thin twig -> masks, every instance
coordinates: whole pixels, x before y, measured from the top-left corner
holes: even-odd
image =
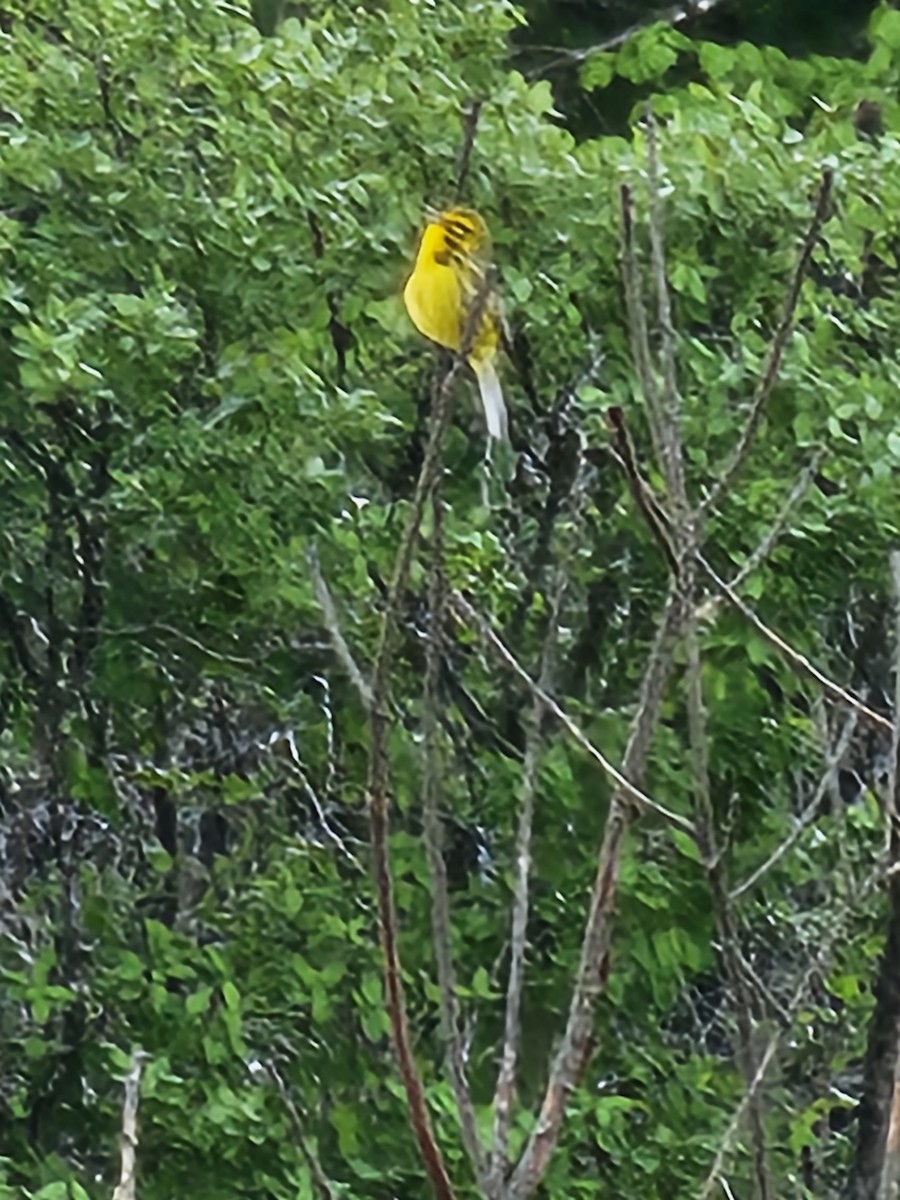
[[[669,531],[670,523],[668,516],[659,504],[637,467],[635,451],[628,427],[625,421],[623,410],[617,406],[612,406],[606,411],[607,420],[615,435],[617,457],[625,473],[634,499],[663,554],[672,573],[677,576],[679,569],[679,563]]]
[[[729,585],[737,592],[749,576],[767,559],[786,527],[789,518],[807,492],[818,470],[825,452],[824,447],[815,450],[811,459],[800,475],[770,527],[757,546],[747,557]]]
[[[577,724],[539,684],[535,682],[488,623],[460,593],[454,591],[450,598],[451,607],[461,622],[478,633],[526,688],[556,719],[573,739],[604,772],[615,782],[623,797],[645,811],[657,815],[669,824],[692,836],[694,831],[690,821],[653,800],[637,787],[596,748]]]
[[[762,622],[756,614],[717,573],[702,555],[698,555],[698,562],[706,574],[725,598],[761,636],[777,649],[793,666],[813,680],[832,698],[855,710],[868,721],[880,728],[892,730],[892,723],[869,707],[860,699],[826,676],[803,655],[794,649],[777,634]]]
[[[894,551],[888,556],[894,592],[894,630],[893,665],[895,677],[895,704],[892,737],[892,762],[889,768],[889,789],[883,798],[886,833],[885,860],[888,904],[884,941],[873,985],[874,1006],[869,1016],[857,1114],[856,1145],[844,1194],[846,1200],[891,1200],[896,1196],[898,1074],[900,1070],[900,896],[900,829],[897,818],[897,753],[900,742],[900,552]]]
[[[761,1057],[753,1079],[736,1110],[722,1139],[710,1171],[698,1196],[698,1200],[709,1200],[717,1183],[721,1178],[726,1161],[748,1109],[765,1078],[780,1045],[784,1030],[778,1027],[771,1037]],[[880,865],[863,884],[856,898],[856,903],[844,901],[833,910],[844,918],[833,921],[818,950],[808,965],[787,1006],[787,1011],[793,1020],[804,1000],[812,979],[819,977],[826,967],[834,946],[843,935],[846,918],[865,901],[882,876],[883,871]]]
[[[765,625],[752,609],[736,594],[732,585],[725,582],[702,554],[697,552],[696,561],[725,599],[771,644],[797,669],[815,681],[828,695],[860,713],[866,720],[883,729],[893,730],[892,723],[869,707],[861,700],[826,676],[806,658]],[[616,432],[618,456],[625,470],[638,506],[670,564],[675,560],[670,538],[671,520],[656,498],[638,470],[631,441],[621,408],[610,408],[607,415]]]
[[[790,833],[761,865],[744,881],[730,892],[731,901],[739,899],[758,884],[761,879],[791,850],[820,810],[823,798],[832,786],[840,763],[843,759],[855,731],[858,720],[858,713],[852,710],[846,721],[833,751],[827,758],[825,769],[809,803],[801,813]]]
[[[343,635],[334,602],[321,570],[317,552],[313,544],[309,544],[307,551],[307,557],[316,598],[322,611],[323,619],[335,653],[338,659],[360,696],[367,709],[372,705],[372,690],[357,664]]]
[[[546,73],[561,67],[576,66],[597,55],[618,49],[649,28],[659,23],[675,26],[703,15],[718,6],[724,0],[691,0],[690,3],[659,9],[647,19],[636,23],[599,43],[580,49],[552,47],[559,56],[529,73],[528,78],[541,77]],[[542,48],[525,44],[521,49],[534,51]]]
[[[442,849],[442,827],[439,813],[441,790],[439,691],[446,601],[446,584],[443,567],[443,509],[437,480],[432,495],[432,552],[428,591],[429,632],[427,640],[423,716],[424,761],[423,816],[424,838],[432,883],[432,935],[436,958],[442,1026],[448,1071],[458,1111],[463,1141],[481,1190],[486,1192],[487,1166],[467,1077],[453,960],[450,904],[446,869]]]
[[[752,448],[770,396],[778,378],[781,361],[793,327],[794,317],[809,264],[823,226],[828,216],[833,177],[833,171],[828,167],[823,173],[812,220],[804,239],[795,269],[789,285],[779,324],[770,346],[763,372],[756,387],[745,426],[730,457],[700,509],[701,524],[718,503],[721,497],[729,492]]]
[[[457,157],[455,173],[455,190],[457,198],[462,196],[467,180],[478,123],[484,103],[483,99],[477,98],[472,100],[468,107],[463,114],[463,137]]]
[[[309,1171],[312,1185],[320,1200],[336,1200],[336,1194],[306,1134],[300,1113],[281,1074],[273,1063],[267,1063],[264,1070],[274,1081],[292,1124],[297,1144]]]
[[[620,245],[625,302],[633,362],[642,389],[656,461],[662,466],[664,456],[663,439],[663,417],[651,355],[645,308],[641,296],[641,282],[635,240],[635,219],[633,194],[630,186],[625,184],[620,187]]]
[[[531,840],[542,726],[545,706],[540,696],[535,694],[526,743],[521,804],[516,842],[515,877],[511,924],[509,980],[507,989],[503,1045],[500,1068],[494,1095],[494,1121],[489,1196],[500,1196],[508,1161],[509,1139],[521,1027],[521,1006],[523,992],[529,906],[529,882],[531,859]],[[538,686],[546,694],[551,685],[558,630],[559,611],[566,580],[561,572],[552,597],[543,646]]]
[[[138,1133],[137,1118],[140,1095],[140,1083],[144,1064],[148,1061],[149,1056],[138,1047],[132,1053],[130,1067],[125,1079],[121,1137],[121,1162],[120,1179],[114,1191],[112,1200],[136,1200],[136,1154],[138,1146]]]
[[[679,560],[677,584],[684,599],[688,735],[694,802],[695,825],[708,881],[723,967],[733,995],[737,1030],[736,1057],[746,1086],[750,1085],[755,1069],[753,1040],[754,1030],[752,999],[741,965],[738,933],[729,902],[725,870],[718,845],[710,779],[707,722],[702,685],[702,668],[695,599],[697,539],[694,513],[687,494],[676,367],[675,333],[667,281],[660,179],[655,119],[647,106],[649,212],[652,261],[657,297],[664,388],[662,414],[663,467],[672,506],[672,524]],[[749,1110],[755,1174],[760,1200],[770,1200],[771,1190],[761,1097],[757,1095]]]
[[[657,306],[663,388],[660,410],[661,425],[660,434],[662,455],[661,466],[672,505],[672,512],[678,537],[678,552],[680,560],[693,556],[695,542],[693,517],[686,491],[681,430],[681,407],[677,379],[676,356],[676,341],[671,302],[666,275],[665,248],[656,122],[649,102],[646,108],[647,147],[651,258]],[[643,307],[639,294],[635,299],[638,307]]]

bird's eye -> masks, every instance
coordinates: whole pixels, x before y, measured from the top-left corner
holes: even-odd
[[[458,237],[464,238],[472,236],[475,231],[475,225],[470,221],[454,213],[445,216],[444,225],[445,229],[450,233]]]

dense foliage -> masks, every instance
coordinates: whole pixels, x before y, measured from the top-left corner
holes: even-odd
[[[122,1077],[135,1044],[144,1051],[140,1199],[311,1196],[310,1150],[339,1195],[379,1198],[428,1195],[388,1038],[365,815],[368,713],[333,651],[310,569],[313,548],[357,664],[372,663],[384,596],[427,438],[434,355],[410,330],[398,294],[424,207],[455,196],[467,130],[474,131],[462,195],[489,219],[518,353],[507,383],[518,469],[483,497],[483,433],[468,380],[459,382],[444,483],[448,573],[536,676],[552,597],[564,577],[553,691],[610,759],[621,760],[668,573],[609,445],[608,406],[626,411],[647,473],[658,487],[621,297],[619,185],[633,185],[646,244],[648,137],[636,111],[627,137],[575,138],[559,122],[550,85],[511,70],[506,49],[522,18],[503,1],[310,5],[263,38],[242,7],[197,0],[90,0],[12,0],[0,15],[0,848],[0,1196],[108,1196],[116,1177]],[[884,708],[891,683],[889,547],[900,527],[896,262],[900,217],[900,13],[877,8],[859,61],[697,41],[661,25],[580,66],[585,95],[626,80],[654,93],[690,492],[707,495],[744,424],[825,170],[834,172],[832,202],[754,453],[710,519],[708,557],[729,578],[766,535],[816,451],[812,484],[740,594],[801,654]],[[596,1049],[544,1185],[549,1197],[697,1194],[743,1092],[705,875],[690,841],[646,817],[635,826],[622,865],[611,973],[596,1016]],[[742,950],[757,979],[760,1037],[772,1031],[822,945],[832,950],[810,983],[768,1086],[771,1166],[782,1196],[836,1196],[848,1168],[853,1130],[843,1115],[857,1088],[884,916],[878,892],[864,891],[884,836],[870,780],[883,747],[861,733],[797,844],[736,905]],[[473,1096],[487,1129],[502,1022],[514,839],[530,698],[459,629],[449,630],[443,676],[445,846]],[[728,838],[726,868],[736,886],[780,844],[811,797],[846,716],[728,606],[709,604],[701,631],[713,801]],[[540,757],[524,1036],[512,1148],[528,1133],[566,1010],[610,787],[580,749],[549,724]],[[421,813],[421,708],[427,555],[412,573],[391,680],[395,882],[410,1019],[440,1142],[462,1193],[474,1194],[442,1062]],[[674,673],[645,781],[648,793],[682,814],[693,804],[682,672]],[[749,1195],[750,1153],[741,1143],[729,1159],[735,1195]],[[880,105],[881,133],[853,122],[860,100]]]

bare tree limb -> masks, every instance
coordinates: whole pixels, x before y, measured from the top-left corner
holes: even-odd
[[[138,1146],[138,1130],[137,1117],[139,1104],[141,1075],[148,1056],[138,1047],[132,1054],[128,1073],[125,1079],[121,1137],[121,1165],[119,1181],[114,1191],[112,1200],[136,1200],[136,1154]]]
[[[643,394],[656,461],[662,466],[664,458],[663,439],[663,418],[650,348],[645,308],[641,296],[641,281],[635,241],[635,218],[633,194],[629,185],[625,184],[620,187],[620,207],[621,219],[620,246],[624,292],[632,357]]]
[[[858,714],[853,710],[845,723],[834,749],[828,756],[825,768],[811,799],[796,821],[793,829],[765,861],[757,868],[739,885],[732,889],[730,896],[731,901],[739,899],[758,884],[763,877],[791,850],[820,810],[823,799],[833,784],[840,763],[843,759],[857,726]]]
[[[810,984],[825,971],[835,945],[844,936],[847,918],[865,902],[883,876],[883,868],[880,864],[863,883],[855,898],[843,899],[833,910],[844,918],[833,921],[825,935],[819,949],[806,968],[787,1006],[787,1010],[792,1020],[806,997]],[[752,1081],[741,1100],[721,1141],[710,1171],[698,1195],[698,1200],[710,1200],[717,1185],[722,1183],[724,1166],[753,1099],[764,1081],[779,1048],[784,1030],[779,1028],[773,1033],[761,1057]]]
[[[309,1171],[312,1187],[320,1200],[336,1200],[336,1194],[306,1133],[301,1116],[284,1079],[274,1064],[268,1063],[265,1068],[266,1072],[274,1081],[290,1119],[298,1146]]]
[[[457,158],[455,172],[455,191],[458,199],[462,194],[467,181],[477,128],[484,102],[482,98],[474,98],[462,114],[463,126],[463,138]]]
[[[695,597],[697,541],[694,513],[687,494],[674,330],[666,273],[663,218],[655,120],[649,106],[647,115],[650,230],[653,270],[658,303],[664,388],[662,416],[663,467],[672,504],[672,524],[678,554],[677,584],[684,598],[688,733],[694,799],[695,827],[711,893],[714,918],[718,933],[720,957],[733,995],[737,1029],[736,1057],[745,1085],[749,1087],[755,1071],[753,1039],[754,1027],[752,999],[743,970],[738,934],[730,907],[723,860],[719,851],[711,791],[706,713],[703,695],[700,645]],[[761,1095],[757,1094],[749,1108],[750,1124],[757,1189],[760,1200],[770,1200],[771,1191]]]
[[[757,546],[748,556],[730,583],[731,588],[737,592],[746,580],[771,553],[775,545],[782,535],[793,512],[806,494],[818,470],[825,452],[823,448],[817,448],[798,478],[768,530]]]
[[[844,1195],[846,1200],[889,1200],[897,1194],[894,1184],[897,1165],[897,1131],[895,1115],[900,1061],[900,872],[896,869],[900,856],[900,837],[897,759],[900,742],[900,552],[895,551],[889,556],[895,595],[895,629],[894,666],[896,692],[892,736],[891,790],[886,797],[888,833],[888,858],[887,885],[889,908],[886,936],[873,989],[875,1002],[869,1023],[858,1116],[856,1149]]]
[[[491,627],[459,592],[454,592],[450,599],[451,606],[460,621],[477,632],[526,688],[556,719],[573,739],[604,772],[617,784],[623,802],[628,801],[644,811],[659,816],[667,823],[693,836],[693,827],[690,821],[653,800],[635,785],[596,748],[573,719],[534,681]]]
[[[867,721],[880,728],[892,730],[892,723],[869,707],[860,699],[833,681],[817,668],[803,655],[794,649],[777,634],[762,622],[753,610],[736,594],[731,586],[723,580],[702,555],[698,555],[698,562],[705,573],[725,598],[761,636],[780,652],[791,665],[817,683],[827,695],[857,712]]]
[[[869,707],[861,700],[828,677],[766,625],[721,577],[699,551],[695,557],[698,564],[722,595],[762,637],[777,649],[793,667],[816,682],[827,695],[859,713],[864,718],[881,729],[892,730],[892,723]],[[670,533],[672,522],[641,475],[635,459],[633,446],[621,408],[611,408],[606,415],[616,433],[616,448],[640,510],[670,565],[678,561],[672,546]]]
[[[432,551],[428,591],[429,632],[427,642],[423,718],[424,752],[425,760],[423,810],[424,838],[432,881],[432,935],[436,958],[442,1025],[448,1071],[460,1120],[463,1142],[482,1192],[487,1193],[487,1165],[468,1082],[456,990],[456,977],[453,961],[450,905],[446,869],[442,849],[443,832],[439,813],[442,773],[440,759],[440,704],[439,685],[443,646],[443,630],[446,606],[446,583],[443,567],[443,508],[438,480],[432,494]]]
[[[515,878],[510,941],[510,964],[505,1013],[504,1036],[500,1068],[494,1095],[494,1121],[489,1196],[500,1196],[508,1160],[509,1137],[518,1057],[529,907],[529,882],[531,859],[531,840],[542,725],[545,708],[543,700],[535,694],[526,743],[522,793],[516,842]],[[559,609],[565,584],[562,574],[554,590],[544,640],[538,687],[542,693],[547,693],[551,685],[558,629]]]
[[[371,738],[368,787],[371,840],[383,953],[386,1002],[397,1061],[406,1096],[411,1123],[422,1160],[438,1200],[456,1200],[442,1154],[436,1140],[410,1038],[400,962],[389,844],[389,731],[388,702],[393,641],[399,610],[418,540],[424,511],[440,469],[442,442],[452,414],[452,386],[469,351],[493,282],[487,275],[469,309],[459,352],[435,386],[430,433],[407,524],[397,553],[382,621],[372,678],[370,713]]]
[[[653,25],[663,23],[674,27],[699,17],[717,7],[724,0],[689,0],[691,2],[659,9],[646,20],[634,24],[601,42],[582,49],[569,49],[553,48],[559,51],[558,56],[534,71],[532,76],[541,76],[560,67],[576,66],[596,55],[618,49]]]
[[[611,924],[624,839],[631,819],[636,786],[618,787],[611,801],[598,858],[597,872],[590,900],[580,959],[562,1042],[552,1064],[548,1084],[536,1122],[508,1185],[507,1200],[525,1200],[532,1195],[546,1171],[558,1141],[568,1096],[583,1074],[592,1050],[595,1005],[608,976]],[[652,739],[655,731],[679,633],[686,615],[682,596],[677,589],[669,596],[643,678],[638,708],[623,761],[623,770],[631,779],[642,780]]]
[[[745,426],[731,455],[700,509],[701,523],[716,506],[720,499],[730,491],[738,474],[751,451],[769,398],[777,381],[782,358],[791,333],[803,282],[814,250],[824,224],[828,216],[833,177],[833,171],[828,167],[823,173],[812,220],[803,242],[785,300],[780,321],[770,345],[764,369],[756,387]]]
[[[681,403],[677,380],[676,341],[671,302],[666,275],[665,248],[656,127],[652,109],[648,103],[645,118],[647,133],[648,163],[647,178],[649,194],[651,256],[661,342],[661,357],[663,389],[659,418],[661,422],[660,436],[662,456],[661,464],[672,509],[678,543],[678,554],[681,568],[693,572],[692,560],[696,544],[693,516],[686,489],[681,431]],[[638,309],[643,308],[639,294],[634,300]],[[689,591],[693,588],[692,582],[685,581]]]
[[[334,602],[326,582],[323,576],[315,547],[311,543],[307,551],[307,556],[315,595],[323,614],[323,619],[336,656],[353,684],[367,709],[372,706],[372,690],[357,664],[343,635]]]

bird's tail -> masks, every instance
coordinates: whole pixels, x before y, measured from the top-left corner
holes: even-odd
[[[507,412],[498,375],[492,361],[488,359],[479,361],[472,361],[472,366],[477,376],[483,410],[489,435],[495,440],[508,441],[508,427]]]

